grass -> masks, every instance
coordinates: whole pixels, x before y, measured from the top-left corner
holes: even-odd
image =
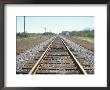
[[[69,38],[70,40],[88,49],[94,52],[94,38],[88,37],[81,37],[77,36],[73,36]]]
[[[81,39],[79,40],[84,40],[91,43],[94,43],[94,38],[92,37],[82,37],[76,36],[73,38]]]
[[[52,36],[46,35],[47,36],[43,35],[36,35],[38,36],[24,38],[17,38],[16,41],[16,53],[18,54],[25,51],[26,50],[33,47],[37,44],[42,42],[50,38]]]

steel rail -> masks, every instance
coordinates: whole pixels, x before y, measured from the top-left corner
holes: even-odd
[[[87,75],[87,73],[86,72],[78,61],[74,55],[70,50],[66,44],[65,43],[63,39],[61,39],[63,43],[67,49],[72,58],[76,61],[75,62],[80,70],[80,72],[81,70],[83,74]]]
[[[45,51],[38,60],[37,62],[30,71],[29,74],[35,74],[35,73],[37,69],[38,64],[39,64],[46,53],[49,49],[55,39],[56,38],[54,38]]]

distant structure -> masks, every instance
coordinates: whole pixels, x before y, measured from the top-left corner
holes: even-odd
[[[70,32],[68,31],[62,31],[62,34],[68,37],[70,36]]]
[[[66,32],[66,36],[69,36],[69,32]]]

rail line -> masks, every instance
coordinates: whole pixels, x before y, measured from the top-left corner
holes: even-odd
[[[35,64],[34,67],[30,70],[29,74],[86,74],[84,75],[88,74],[86,72],[78,61],[68,47],[65,42],[62,38],[57,36],[56,39],[55,37],[53,41],[52,39],[52,41],[48,46],[47,48],[43,53]]]

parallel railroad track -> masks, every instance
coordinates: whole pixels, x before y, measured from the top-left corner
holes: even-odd
[[[87,74],[86,72],[75,57],[68,47],[65,43],[65,42],[62,38],[58,37],[56,37],[48,46],[46,50],[43,53],[35,64],[30,71],[29,74]]]

